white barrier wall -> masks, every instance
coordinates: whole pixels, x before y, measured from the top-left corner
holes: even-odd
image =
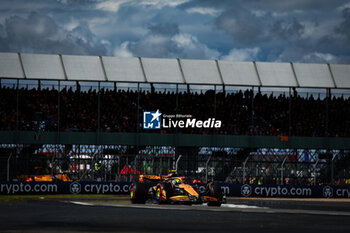
[[[127,82],[146,82],[142,70],[139,59],[137,58],[124,58],[106,57],[102,57],[103,62],[107,77],[108,81]]]
[[[279,87],[297,87],[297,82],[295,77],[290,63],[273,63],[261,62],[257,62],[256,64],[259,75],[262,85],[262,86]]]
[[[0,77],[7,78],[24,78],[24,75],[21,66],[18,54],[14,53],[0,53]]]
[[[146,58],[142,58],[142,64],[145,72],[146,78],[148,82],[157,83],[184,83],[184,82],[180,69],[178,62],[176,59],[162,59]]]
[[[327,64],[312,64],[294,63],[293,65],[300,87],[319,88],[333,88],[335,87]]]
[[[346,89],[350,88],[350,65],[331,64],[279,63],[257,62],[244,62],[207,60],[136,58],[99,57],[95,56],[52,55],[34,54],[0,53],[0,78],[34,79],[43,80],[93,81],[106,81],[117,82],[187,84],[212,85],[252,86],[271,87],[325,88],[333,88]]]
[[[59,55],[53,55],[31,54],[21,54],[22,61],[26,76],[29,79],[40,79],[61,80],[65,80],[65,77],[63,69]]]
[[[85,81],[106,81],[102,68],[101,62],[99,57],[95,56],[81,56],[63,55],[62,57],[64,66],[67,76],[68,80]]]
[[[350,88],[350,65],[341,65],[334,64],[330,65],[333,76],[337,87],[340,88]]]
[[[260,86],[260,84],[253,62],[244,62],[222,61],[218,61],[218,64],[222,75],[223,81],[225,85],[232,85],[253,86]]]
[[[215,61],[211,60],[181,60],[181,66],[184,74],[184,78],[187,84],[213,84],[222,85],[222,83],[221,79],[219,75],[218,69]]]

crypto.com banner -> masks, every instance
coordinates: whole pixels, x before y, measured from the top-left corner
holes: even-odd
[[[74,181],[76,182],[0,182],[0,195],[32,194],[126,194],[129,192],[130,182],[80,182]],[[222,184],[221,187],[226,196],[245,197],[280,197],[303,198],[350,198],[350,187],[342,186],[301,186],[279,185],[250,185],[246,184],[242,185],[238,184]],[[198,187],[200,193],[204,193],[206,190],[206,185],[201,183]],[[149,186],[156,185],[150,183]]]
[[[130,182],[80,182],[74,181],[76,182],[0,182],[0,194],[4,195],[27,194],[125,194],[129,192]]]

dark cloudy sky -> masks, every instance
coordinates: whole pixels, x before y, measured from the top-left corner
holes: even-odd
[[[340,0],[0,0],[0,52],[17,52],[55,54],[100,55],[123,57],[133,56],[167,58],[246,60],[267,61],[333,63],[350,63],[350,1]]]

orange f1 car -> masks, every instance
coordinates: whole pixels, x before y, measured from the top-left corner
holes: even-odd
[[[168,175],[140,175],[139,181],[132,183],[130,190],[130,198],[132,203],[144,203],[148,200],[152,201],[159,204],[167,203],[194,204],[198,204],[207,203],[208,206],[219,206],[226,201],[225,195],[223,193],[219,184],[213,183],[211,182],[208,184],[204,193],[199,193],[199,188],[197,184],[191,185],[185,183],[185,177],[180,177],[175,174],[170,174]],[[158,184],[149,187],[146,183],[150,184],[153,182]]]

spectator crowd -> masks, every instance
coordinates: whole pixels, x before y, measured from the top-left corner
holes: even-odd
[[[145,132],[142,127],[143,119],[143,111],[155,111],[159,109],[162,114],[173,114],[192,115],[195,119],[206,120],[211,117],[222,121],[222,127],[218,129],[164,129],[160,131],[150,130],[146,132],[160,133],[187,133],[239,135],[274,135],[350,137],[350,99],[342,97],[316,98],[312,96],[302,97],[296,93],[291,97],[282,94],[278,96],[270,94],[254,93],[250,90],[224,93],[215,93],[211,90],[200,93],[194,92],[184,92],[178,93],[166,91],[157,92],[153,90],[148,91],[120,90],[106,90],[102,89],[99,93],[95,90],[81,91],[79,87],[75,90],[71,88],[65,88],[59,92],[55,89],[17,89],[5,87],[0,87],[0,130],[17,130],[76,131],[94,132],[98,130],[105,132]]]

